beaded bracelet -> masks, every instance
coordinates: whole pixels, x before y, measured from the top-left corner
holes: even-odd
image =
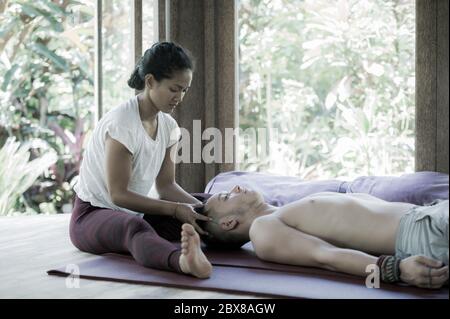
[[[392,283],[400,281],[400,267],[399,267],[401,259],[394,256],[384,255],[383,255],[378,258],[377,263],[378,268],[379,267],[380,271],[381,279],[383,282]]]

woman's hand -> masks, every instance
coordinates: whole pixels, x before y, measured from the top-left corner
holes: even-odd
[[[182,223],[188,223],[194,226],[195,230],[199,233],[203,235],[208,235],[208,233],[201,229],[196,222],[196,220],[210,221],[212,219],[203,215],[198,213],[193,209],[203,206],[203,204],[193,204],[181,203],[177,203],[176,206],[173,217],[177,219]]]
[[[403,259],[400,263],[400,279],[404,282],[408,284],[424,288],[428,288],[439,289],[447,282],[449,277],[448,266],[446,266],[440,261],[423,256],[413,256]]]

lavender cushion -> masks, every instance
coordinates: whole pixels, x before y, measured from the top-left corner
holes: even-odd
[[[348,185],[347,193],[367,193],[387,201],[405,202],[420,205],[428,204],[437,199],[449,199],[449,175],[443,173],[423,171],[404,175],[399,177],[381,176],[364,176],[356,179]]]
[[[250,172],[232,171],[219,174],[207,184],[203,197],[206,198],[210,195],[223,191],[229,191],[236,185],[250,188],[259,191],[263,196],[266,202],[275,206],[282,206],[317,192],[366,193],[388,201],[405,202],[421,205],[427,204],[436,199],[449,199],[449,174],[425,171],[397,176],[361,176],[352,181],[332,180],[305,181],[297,177],[276,175],[257,172]]]

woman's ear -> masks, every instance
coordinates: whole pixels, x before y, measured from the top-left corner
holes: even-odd
[[[222,218],[221,217],[220,224],[221,229],[228,231],[235,229],[239,224],[239,222],[236,215],[230,215]]]
[[[152,74],[148,74],[146,75],[145,76],[145,85],[147,88],[151,89],[155,86],[154,85],[155,80]]]

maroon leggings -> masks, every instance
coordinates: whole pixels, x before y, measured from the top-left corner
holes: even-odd
[[[138,263],[146,267],[172,271],[182,273],[179,265],[180,249],[172,241],[180,241],[181,223],[177,220],[170,217],[146,214],[143,218],[126,212],[92,206],[89,202],[84,202],[75,195],[74,206],[70,223],[70,238],[75,247],[83,251],[94,254],[114,253],[125,254],[131,254]]]

